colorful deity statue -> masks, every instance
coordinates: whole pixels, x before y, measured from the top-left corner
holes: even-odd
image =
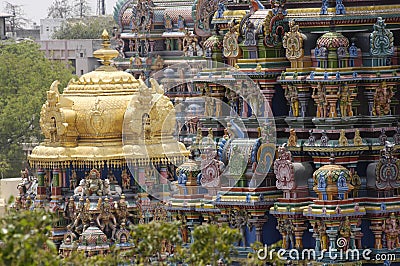
[[[339,233],[340,237],[344,238],[346,240],[345,244],[342,248],[345,250],[347,250],[349,247],[350,242],[350,238],[352,234],[351,224],[348,216],[347,215],[344,221],[343,220],[340,226]]]
[[[128,189],[130,186],[130,175],[126,169],[122,170],[121,179],[122,177],[122,188],[124,189]]]
[[[75,170],[72,170],[70,180],[70,186],[69,186],[71,190],[74,190],[76,188],[77,184],[77,175]]]
[[[85,182],[84,194],[87,196],[95,195],[99,195],[99,196],[103,195],[103,183],[100,177],[100,173],[98,170],[94,169],[92,169],[89,174],[89,177]]]
[[[165,14],[164,19],[164,26],[167,31],[167,32],[171,32],[173,27],[173,23],[171,18],[169,14]]]
[[[282,146],[278,148],[279,157],[274,163],[274,172],[276,176],[276,186],[277,188],[285,191],[289,191],[295,189],[296,187],[295,179],[294,174],[294,167],[292,162],[291,161],[291,155],[290,151],[287,150],[286,145],[287,144],[283,144]]]
[[[329,8],[328,0],[322,0],[322,4],[320,14],[323,15],[327,15],[328,13],[328,6]]]
[[[353,116],[352,105],[352,97],[351,99],[352,93],[347,84],[342,85],[344,86],[339,87],[338,94],[339,97],[340,113],[342,117]]]
[[[346,13],[345,10],[345,6],[343,4],[343,0],[336,0],[336,8],[335,6],[336,11],[336,15],[344,15]]]
[[[400,247],[399,242],[400,226],[398,221],[394,213],[391,213],[389,218],[387,218],[384,222],[382,226],[382,230],[386,237],[386,239],[387,249],[392,250],[393,250]]]
[[[380,116],[386,115],[390,114],[390,107],[391,99],[394,95],[392,88],[387,86],[385,81],[381,83],[381,84],[376,90],[374,96],[373,115]]]
[[[314,225],[313,229],[315,234],[318,235],[318,236],[320,240],[320,246],[321,250],[328,250],[328,237],[326,231],[326,227],[325,222],[321,220],[317,220]]]
[[[318,86],[314,89],[312,97],[316,103],[317,105],[317,117],[319,117],[323,118],[327,117],[327,104],[325,92],[325,88],[323,87],[321,83],[318,83]]]
[[[292,85],[288,85],[287,89],[285,91],[285,97],[287,100],[290,106],[290,115],[296,117],[300,116],[299,115],[299,102],[297,90],[296,86]]]

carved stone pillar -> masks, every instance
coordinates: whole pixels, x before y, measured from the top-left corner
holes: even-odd
[[[382,249],[382,220],[371,220],[371,226],[369,227],[372,231],[374,235],[375,239],[374,249]]]
[[[263,230],[263,226],[267,221],[267,219],[257,219],[254,223],[254,225],[256,233],[256,241],[263,243],[262,234]]]
[[[311,94],[309,90],[309,88],[298,88],[298,97],[300,105],[300,113],[301,117],[306,117],[307,115],[307,105],[309,100],[311,96]]]
[[[36,206],[38,206],[42,205],[42,203],[46,198],[47,197],[46,192],[45,175],[45,171],[41,168],[40,167],[37,171],[38,180],[37,195],[35,198]]]
[[[261,82],[260,80],[260,88],[261,92],[267,101],[263,101],[269,104],[267,105],[265,105],[264,108],[264,112],[261,116],[269,117],[273,115],[272,112],[272,100],[275,93],[275,91],[274,84],[266,84],[266,82]]]
[[[295,248],[299,250],[301,250],[303,247],[302,239],[304,231],[308,228],[304,226],[305,220],[299,220],[297,219],[293,221],[295,238]]]

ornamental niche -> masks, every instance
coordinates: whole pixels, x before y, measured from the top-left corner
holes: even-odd
[[[231,57],[237,57],[239,54],[239,50],[238,37],[239,35],[238,30],[238,26],[240,25],[234,25],[236,24],[232,21],[229,25],[229,30],[225,35],[223,41],[223,55],[228,58]]]
[[[286,50],[286,57],[290,62],[291,60],[292,67],[297,67],[296,61],[303,57],[304,56],[303,41],[303,36],[304,35],[299,32],[299,26],[295,24],[295,20],[290,20],[289,24],[290,30],[289,32],[285,33],[284,37],[283,38],[283,46]]]
[[[386,29],[386,25],[381,17],[378,17],[376,22],[374,26],[373,25],[374,30],[370,35],[370,52],[372,56],[389,56],[393,55],[394,49],[394,40],[393,33],[388,29]]]
[[[400,187],[400,181],[398,180],[400,165],[400,161],[394,157],[392,153],[393,153],[394,145],[390,143],[386,142],[385,147],[381,152],[381,158],[376,167],[375,174],[376,172],[376,188],[379,190],[388,190],[395,189]]]

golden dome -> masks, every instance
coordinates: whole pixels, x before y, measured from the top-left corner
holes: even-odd
[[[63,94],[59,93],[58,88],[59,82],[55,80],[47,94],[47,100],[41,111],[40,125],[45,138],[44,142],[39,146],[35,147],[28,159],[34,167],[67,167],[70,163],[75,167],[89,166],[102,168],[104,164],[116,166],[124,165],[127,160],[136,160],[139,164],[150,161],[180,161],[189,154],[183,144],[175,140],[172,135],[175,128],[175,114],[173,105],[169,98],[163,95],[163,89],[155,80],[151,80],[152,88],[148,88],[143,81],[136,80],[131,74],[118,70],[112,66],[110,60],[117,56],[118,52],[110,48],[108,32],[104,31],[102,36],[103,40],[103,48],[93,54],[100,59],[103,65],[94,71],[84,75],[77,80],[71,80]],[[144,135],[142,128],[144,113],[148,116],[149,122],[145,129],[149,134]],[[123,134],[125,139],[133,136],[133,142],[123,144]],[[128,120],[127,129],[123,132],[124,119]],[[144,136],[139,142],[139,136]]]

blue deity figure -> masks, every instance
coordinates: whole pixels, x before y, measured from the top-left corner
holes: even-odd
[[[224,4],[220,2],[219,4],[218,2],[218,8],[217,13],[215,18],[223,18],[223,14],[226,9]]]
[[[322,189],[326,188],[327,185],[325,179],[324,175],[321,172],[318,178],[318,189]]]
[[[187,179],[187,175],[183,172],[185,171],[181,170],[178,177],[178,184],[185,185],[186,185]]]
[[[178,28],[181,32],[182,31],[185,29],[185,21],[182,15],[179,15],[178,17],[177,26],[178,24]]]
[[[352,43],[352,44],[349,48],[349,53],[350,57],[358,57],[358,50],[354,43]]]
[[[322,4],[320,14],[323,15],[327,15],[328,13],[328,0],[322,0]]]
[[[338,15],[343,14],[344,16],[345,12],[345,8],[342,2],[342,0],[336,0],[336,14]]]
[[[338,188],[343,189],[347,189],[348,187],[347,188],[346,178],[344,176],[344,172],[341,172],[339,175],[337,182],[337,184]]]

